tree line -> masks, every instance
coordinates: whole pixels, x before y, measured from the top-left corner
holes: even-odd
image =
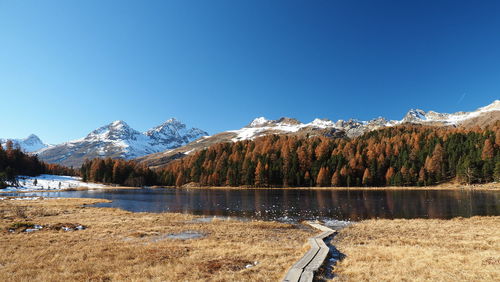
[[[418,125],[408,125],[386,128],[366,133],[360,137],[352,139],[332,139],[324,137],[315,137],[303,138],[295,136],[280,135],[266,136],[254,140],[218,144],[171,163],[165,168],[157,172],[158,182],[164,185],[180,186],[192,182],[202,186],[294,187],[307,186],[415,186],[432,185],[455,179],[463,184],[482,183],[500,180],[500,121],[488,129],[475,128],[468,130],[456,128],[440,128]]]
[[[102,159],[97,158],[92,160],[86,160],[80,170],[80,174],[84,182],[89,182],[87,181],[95,182],[119,184],[120,185],[137,187],[161,184],[157,173],[145,166],[135,163],[137,162],[110,158]]]
[[[46,173],[46,174],[67,175],[76,175],[77,173],[74,169],[54,164],[47,164],[39,160],[37,156],[24,153],[18,146],[14,146],[14,144],[10,139],[6,143],[4,149],[0,144],[0,189],[4,188],[10,185],[14,186],[18,186],[17,179],[17,175],[35,176]]]

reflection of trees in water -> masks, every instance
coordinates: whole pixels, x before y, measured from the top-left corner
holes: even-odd
[[[325,197],[325,191],[321,190],[316,190],[316,198],[319,214],[317,215],[323,217],[327,211],[327,207]]]
[[[347,219],[356,220],[371,218],[449,218],[458,216],[467,217],[478,215],[500,215],[500,193],[493,191],[428,190],[424,191],[412,190],[308,190],[290,189],[286,190],[272,189],[224,190],[194,189],[176,189],[174,190],[157,190],[153,192],[129,191],[121,191],[120,193],[102,192],[101,197],[113,200],[113,206],[135,211],[159,211],[168,210],[174,212],[184,212],[208,215],[225,216],[230,215],[259,217],[265,219],[274,219],[285,216],[299,218],[328,217],[343,220]],[[64,197],[85,197],[80,190],[78,195],[67,191]]]

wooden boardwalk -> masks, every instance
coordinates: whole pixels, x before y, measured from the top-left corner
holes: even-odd
[[[298,282],[313,281],[314,275],[323,263],[327,256],[328,256],[329,250],[328,246],[325,244],[324,239],[332,234],[336,231],[317,223],[313,222],[306,222],[311,226],[323,232],[318,235],[308,239],[311,246],[310,250],[304,254],[304,256],[297,261],[291,268],[287,273],[283,281],[286,282]]]

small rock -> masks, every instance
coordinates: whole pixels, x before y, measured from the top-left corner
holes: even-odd
[[[26,229],[25,232],[29,233],[32,232],[39,231],[39,229],[33,228],[28,228],[30,229]]]
[[[83,230],[86,228],[84,226],[80,225],[75,228],[78,230]]]
[[[62,230],[67,231],[72,231],[72,229],[68,227],[63,226],[62,229]]]

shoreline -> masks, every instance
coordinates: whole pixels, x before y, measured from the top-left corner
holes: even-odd
[[[174,187],[170,186],[166,187],[157,187],[153,189],[169,188],[170,189],[204,189],[211,190],[209,189],[220,190],[414,190],[421,191],[438,190],[461,191],[500,191],[500,183],[489,183],[487,184],[466,185],[452,184],[445,184],[433,186],[395,186],[373,187],[245,187],[223,186],[196,186]]]
[[[140,187],[135,187],[119,186],[113,187],[115,186],[109,186],[107,187],[101,187],[97,188],[89,187],[78,187],[66,189],[36,189],[30,190],[26,189],[20,190],[16,190],[4,191],[0,190],[0,195],[2,194],[13,193],[32,193],[39,192],[43,193],[54,192],[61,192],[82,191],[88,191],[109,190],[125,190],[142,189],[146,189],[148,188]]]
[[[4,191],[0,190],[0,194],[15,193],[34,193],[38,192],[42,193],[57,192],[83,191],[128,190],[153,189],[180,189],[187,190],[191,189],[206,190],[311,190],[334,191],[433,191],[496,191],[500,191],[500,183],[492,183],[488,184],[482,184],[466,186],[462,185],[448,185],[426,186],[398,186],[376,187],[243,187],[221,186],[200,186],[180,187],[164,186],[142,187],[112,186],[96,188],[86,187],[80,187],[65,189],[51,189],[17,190]]]

